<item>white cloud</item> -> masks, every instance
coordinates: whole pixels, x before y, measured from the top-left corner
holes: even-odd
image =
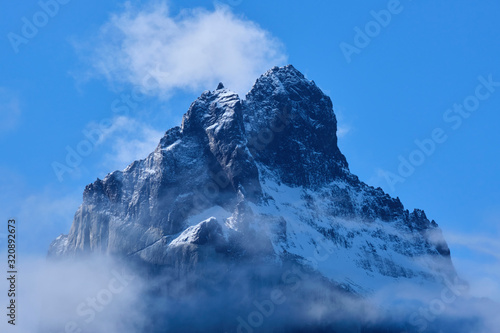
[[[453,232],[446,232],[445,237],[452,251],[452,258],[458,272],[462,277],[470,283],[470,290],[472,295],[479,297],[488,297],[500,302],[500,246],[499,235],[479,235],[470,233],[466,234],[462,234]]]
[[[214,89],[220,80],[225,86],[241,94],[246,94],[257,77],[271,67],[284,64],[286,60],[281,42],[255,23],[245,18],[237,16],[230,11],[229,7],[218,6],[212,11],[201,9],[185,10],[173,17],[164,1],[144,8],[138,9],[127,3],[123,12],[112,16],[101,28],[96,42],[91,44],[90,58],[97,73],[104,76],[111,82],[129,83],[150,93],[168,97],[177,90],[185,90],[192,91]]]
[[[466,257],[456,256],[454,258],[452,253],[453,261],[458,273],[463,279],[469,283],[470,287],[470,292],[472,296],[489,298],[498,302],[500,302],[500,262],[492,263],[484,263],[471,259],[467,259]]]
[[[103,172],[107,173],[112,170],[123,169],[128,165],[136,160],[145,158],[155,149],[164,133],[156,130],[150,126],[138,120],[123,116],[114,118],[110,127],[103,132],[98,143],[100,145],[105,145],[108,152],[104,156],[104,160],[101,164],[104,168]]]
[[[14,176],[0,181],[1,188],[10,191],[4,191],[0,196],[0,206],[1,218],[4,222],[9,218],[15,218],[17,222],[17,229],[19,241],[18,246],[23,255],[27,253],[40,253],[44,255],[47,251],[50,243],[58,234],[68,232],[72,222],[74,214],[81,202],[83,188],[79,188],[72,191],[63,193],[60,188],[55,188],[51,186],[47,186],[40,190],[35,191],[30,187],[23,183],[22,179]],[[0,230],[0,244],[2,244],[1,239],[5,230]],[[7,248],[1,247],[0,252]]]
[[[348,114],[345,109],[344,107],[337,105],[333,108],[336,116],[337,122],[337,136],[338,138],[342,138],[346,136],[351,130],[351,126],[347,124],[347,120],[344,114]]]
[[[467,234],[467,235],[456,233],[448,233],[446,236],[447,241],[451,244],[458,245],[466,247],[472,251],[477,252],[495,257],[498,260],[500,260],[500,241],[498,237],[493,237],[485,235],[481,235]]]
[[[58,222],[65,221],[65,225],[70,225],[77,208],[81,201],[81,191],[78,191],[78,193],[62,195],[54,190],[44,190],[43,192],[29,195],[20,205],[19,214],[20,219],[25,221],[30,224],[33,224],[33,230],[41,230],[45,228],[59,228]]]
[[[14,129],[17,127],[21,113],[21,111],[18,98],[15,93],[4,88],[0,87],[0,131],[6,131]]]
[[[17,310],[16,326],[14,328],[3,319],[0,323],[0,332],[30,333],[35,332],[115,332],[126,333],[137,332],[134,326],[144,322],[148,319],[146,315],[140,315],[139,311],[143,310],[139,301],[142,295],[142,281],[135,276],[116,261],[102,255],[90,257],[85,261],[68,260],[64,261],[46,260],[45,256],[23,255],[21,261],[23,265],[19,267],[18,284],[19,293],[16,298]],[[10,300],[3,291],[0,296],[0,304],[7,304]],[[2,290],[8,290],[7,280],[3,279],[0,283]],[[66,325],[75,325],[76,329],[68,329]],[[96,304],[96,308],[91,307]]]
[[[350,131],[350,127],[349,127],[345,125],[343,126],[338,126],[337,132],[337,136],[338,138],[342,138],[346,136]]]

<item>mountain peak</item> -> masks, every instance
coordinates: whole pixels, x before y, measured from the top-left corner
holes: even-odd
[[[51,245],[51,254],[62,255],[95,252],[113,253],[138,258],[148,264],[171,266],[181,269],[196,266],[200,260],[237,263],[246,258],[257,262],[265,257],[274,262],[293,260],[308,265],[316,244],[323,243],[335,254],[318,267],[318,274],[358,292],[373,289],[372,279],[382,281],[405,278],[430,279],[437,274],[434,268],[440,265],[453,272],[448,249],[436,223],[429,221],[423,211],[407,212],[399,200],[362,182],[349,171],[347,162],[337,145],[337,124],[331,100],[312,82],[292,66],[274,67],[259,78],[244,100],[221,84],[213,91],[206,91],[192,103],[182,120],[182,125],[168,130],[154,152],[143,160],[134,162],[124,171],[115,173],[86,187],[83,204],[77,212],[69,235],[60,237]],[[430,255],[428,267],[412,259]]]
[[[275,66],[263,74],[262,76],[269,76],[274,75],[283,77],[286,76],[293,76],[297,77],[301,79],[305,79],[305,76],[291,64],[289,64],[284,66],[278,67],[280,66]]]
[[[293,100],[298,100],[308,95],[321,95],[322,93],[320,89],[316,86],[314,82],[309,80],[299,71],[293,65],[286,65],[288,66],[278,67],[276,66],[269,70],[258,78],[250,91],[247,95],[256,95],[256,91],[262,94],[262,99],[264,96],[277,95],[288,95]]]
[[[250,92],[246,96],[245,107],[243,115],[247,133],[251,136],[259,136],[259,133],[271,132],[273,139],[262,152],[258,152],[255,157],[272,165],[275,170],[286,170],[280,176],[286,183],[301,185],[310,184],[319,184],[339,178],[347,178],[349,173],[347,161],[340,151],[337,145],[337,123],[331,100],[311,81],[291,65],[281,67],[274,67],[257,79]],[[270,124],[279,124],[276,129],[283,125],[283,130],[270,130]],[[320,170],[319,165],[323,165],[324,169]]]

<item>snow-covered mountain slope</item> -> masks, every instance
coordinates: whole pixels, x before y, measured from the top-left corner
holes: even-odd
[[[289,260],[311,267],[325,278],[347,290],[360,294],[370,293],[393,281],[410,281],[421,284],[439,280],[440,275],[454,276],[449,250],[437,224],[429,220],[421,209],[409,213],[398,199],[392,198],[380,189],[369,186],[350,173],[347,162],[337,146],[337,125],[330,98],[292,66],[270,69],[258,79],[244,100],[221,85],[214,91],[206,91],[193,103],[183,118],[182,125],[168,130],[156,149],[146,159],[134,162],[122,171],[115,171],[87,186],[69,234],[58,237],[51,245],[49,252],[52,256],[70,256],[90,252],[134,257],[148,264],[180,268],[193,267],[204,261],[259,261],[279,264]]]

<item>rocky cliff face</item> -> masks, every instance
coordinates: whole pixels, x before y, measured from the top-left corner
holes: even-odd
[[[192,267],[203,261],[215,260],[219,262],[258,259],[262,262],[280,263],[289,260],[312,268],[323,277],[355,293],[368,293],[391,281],[405,279],[422,282],[435,280],[439,274],[454,274],[449,250],[436,223],[429,220],[421,209],[409,213],[398,199],[392,198],[380,189],[369,186],[350,173],[347,162],[337,145],[337,125],[330,98],[290,65],[281,68],[275,67],[260,77],[244,100],[221,85],[214,91],[206,91],[193,103],[183,118],[182,124],[167,131],[157,147],[146,159],[134,162],[122,171],[115,171],[87,186],[69,234],[58,237],[51,245],[49,253],[54,256],[69,256],[92,252],[129,256],[149,264],[179,268]]]

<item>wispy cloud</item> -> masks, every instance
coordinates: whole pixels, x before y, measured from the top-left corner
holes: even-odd
[[[123,169],[133,161],[144,158],[155,149],[164,133],[155,129],[149,125],[132,118],[122,116],[114,118],[110,127],[103,132],[97,144],[106,146],[106,152],[101,165],[106,169],[101,171],[107,172],[118,169]],[[89,126],[90,130],[93,125],[98,126],[97,123]]]
[[[343,125],[345,126],[339,126],[337,130],[337,134],[338,138],[342,138],[346,136],[350,131],[351,130],[349,126]]]
[[[485,235],[466,234],[452,233],[447,233],[446,237],[449,243],[454,245],[463,246],[475,252],[489,255],[493,257],[500,261],[500,239],[497,237],[493,237]]]
[[[35,192],[28,184],[24,184],[22,177],[16,175],[15,173],[6,171],[9,178],[0,180],[0,187],[4,191],[0,195],[0,210],[2,213],[2,220],[6,221],[9,218],[15,218],[17,222],[19,242],[18,243],[19,250],[24,256],[27,253],[40,253],[45,254],[51,241],[58,235],[69,230],[75,212],[81,202],[81,197],[83,189],[79,188],[69,192],[62,194],[60,189],[48,186]],[[0,252],[5,251],[7,247],[1,247]],[[0,229],[0,238],[5,231]]]
[[[121,82],[140,87],[145,91],[167,97],[177,90],[203,90],[215,88],[216,82],[223,81],[227,87],[239,93],[246,93],[259,75],[272,66],[284,64],[287,59],[281,42],[255,23],[243,17],[234,15],[227,6],[218,6],[212,11],[201,9],[184,10],[178,15],[173,16],[165,2],[157,2],[148,6],[137,8],[126,2],[124,11],[113,15],[100,29],[96,39],[86,51],[96,73],[105,77],[112,83]]]
[[[337,105],[335,105],[334,110],[336,115],[337,123],[337,136],[338,138],[342,138],[346,136],[351,130],[352,129],[350,125],[349,126],[348,121],[345,116],[346,112],[345,108],[341,106]]]
[[[141,296],[142,282],[121,265],[110,258],[95,256],[86,261],[77,261],[73,260],[59,261],[46,260],[43,256],[24,256],[19,271],[22,281],[19,282],[19,293],[15,299],[19,308],[15,329],[4,320],[0,321],[0,331],[25,333],[40,332],[90,332],[131,333],[141,331],[135,328],[148,318],[139,314],[143,307],[138,302]],[[7,293],[2,293],[0,300],[3,304],[8,304]],[[70,331],[67,327],[74,327]],[[2,287],[7,286],[2,282]]]
[[[21,110],[19,100],[17,94],[5,88],[0,87],[0,131],[7,131],[15,129],[18,125],[21,114]]]
[[[468,233],[464,234],[453,232],[446,232],[445,236],[452,250],[452,257],[458,271],[470,284],[471,295],[479,297],[488,297],[500,302],[500,238],[498,234],[489,235]],[[453,251],[454,248],[461,251]]]

